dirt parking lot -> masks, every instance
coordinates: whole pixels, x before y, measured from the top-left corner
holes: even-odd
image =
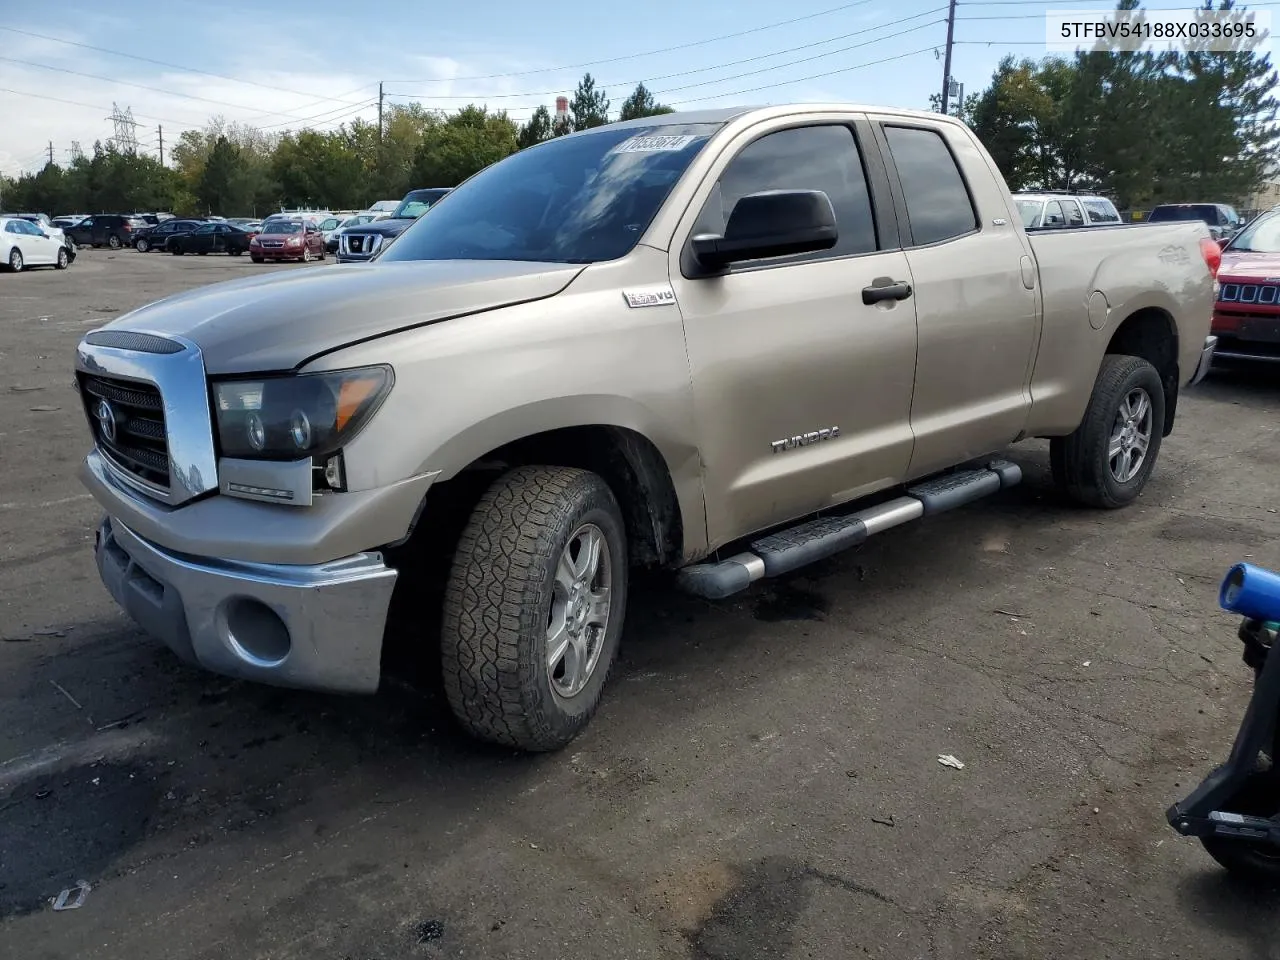
[[[272,269],[344,269],[331,264],[274,268],[231,259],[85,250],[69,271],[0,276],[0,957],[42,958],[608,958],[1194,958],[1280,958],[1277,900],[1227,881],[1196,843],[1174,836],[1162,811],[1225,756],[1249,692],[1232,617],[1216,610],[1216,584],[1239,558],[1280,568],[1275,474],[1280,462],[1280,383],[1270,371],[1217,373],[1186,397],[1147,494],[1133,509],[1106,515],[1063,506],[1049,487],[1045,444],[1014,448],[1027,482],[1010,494],[883,537],[822,567],[718,605],[684,597],[660,577],[635,588],[621,665],[589,732],[563,754],[529,758],[474,745],[457,733],[434,690],[398,685],[371,699],[347,699],[261,688],[194,672],[134,629],[100,587],[90,552],[97,510],[74,476],[88,436],[72,385],[72,349],[83,333],[146,301],[203,284]],[[80,910],[54,913],[47,899],[83,879],[93,888]],[[961,758],[963,771],[939,765],[940,753]]]

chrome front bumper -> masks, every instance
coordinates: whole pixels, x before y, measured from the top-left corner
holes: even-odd
[[[1209,372],[1218,343],[1218,336],[1210,336],[1206,337],[1199,362],[1188,386],[1193,386],[1201,382]]]
[[[106,516],[97,531],[95,554],[101,578],[116,601],[144,630],[163,641],[184,660],[217,673],[274,685],[350,693],[372,693],[378,688],[384,629],[396,576],[377,553],[365,553],[319,565],[258,564],[189,557],[172,553],[138,536],[119,521]]]

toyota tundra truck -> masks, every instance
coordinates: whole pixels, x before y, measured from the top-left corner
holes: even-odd
[[[471,735],[532,752],[564,747],[590,722],[618,653],[632,570],[666,567],[682,589],[722,599],[891,529],[1017,484],[1022,474],[1001,452],[1023,438],[1049,438],[1054,478],[1068,497],[1092,508],[1120,508],[1140,496],[1173,425],[1180,391],[1202,378],[1212,357],[1212,284],[1221,253],[1202,222],[1055,230],[1029,237],[999,170],[968,127],[948,116],[870,107],[812,104],[669,114],[595,128],[530,147],[476,174],[368,263],[262,276],[203,287],[142,307],[83,337],[75,372],[93,442],[81,477],[105,512],[94,549],[103,582],[124,611],[191,664],[267,684],[366,694],[379,688],[393,631],[441,663],[445,696]]]

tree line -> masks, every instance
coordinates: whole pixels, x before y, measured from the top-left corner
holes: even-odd
[[[97,143],[91,153],[63,165],[48,163],[39,172],[0,182],[0,200],[5,210],[46,212],[50,214],[128,211],[168,211],[183,215],[262,216],[281,207],[326,207],[334,209],[361,209],[380,199],[398,199],[416,186],[454,186],[481,169],[519,150],[558,136],[611,122],[673,112],[640,83],[612,116],[609,97],[588,72],[577,85],[566,117],[558,118],[541,105],[524,125],[486,106],[470,105],[447,115],[415,103],[388,106],[381,126],[358,119],[329,132],[306,129],[275,134],[215,117],[204,129],[184,131],[171,149],[171,166],[161,165],[157,159]]]
[[[981,139],[1013,189],[1101,193],[1112,198],[1121,209],[1146,209],[1163,202],[1221,202],[1242,204],[1277,166],[1277,77],[1269,55],[1243,49],[1215,52],[1182,49],[1168,52],[1119,53],[1100,45],[1071,57],[1019,61],[1007,56],[999,65],[985,91],[967,96],[960,113]],[[1137,0],[1122,0],[1119,10],[1139,10]],[[1231,9],[1229,0],[1216,9]]]

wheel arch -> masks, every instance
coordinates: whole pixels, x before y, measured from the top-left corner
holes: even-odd
[[[1172,315],[1162,307],[1146,306],[1133,311],[1115,328],[1106,347],[1105,354],[1120,354],[1139,357],[1151,363],[1161,378],[1165,401],[1165,414],[1161,435],[1167,436],[1171,433],[1175,419],[1180,380],[1179,361],[1179,343],[1177,326]]]

